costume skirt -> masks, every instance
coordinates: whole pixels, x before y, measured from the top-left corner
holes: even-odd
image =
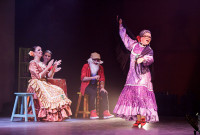
[[[137,115],[145,116],[147,122],[155,122],[159,121],[158,115],[157,112],[157,106],[154,93],[153,91],[149,91],[146,86],[132,86],[126,85],[122,91],[113,112],[115,113],[117,117],[120,117],[126,119],[126,120],[135,121],[137,120]]]
[[[27,92],[34,93],[34,103],[36,110],[37,117],[38,121],[61,121],[69,117],[72,113],[70,108],[71,102],[71,100],[67,98],[63,90],[59,87],[55,85],[50,84],[43,80],[34,79],[30,79],[28,87]]]

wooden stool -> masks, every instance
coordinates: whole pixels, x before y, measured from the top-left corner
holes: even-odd
[[[25,118],[25,122],[29,121],[28,120],[28,117],[34,117],[34,120],[37,121],[35,110],[33,99],[33,94],[35,93],[13,93],[17,96],[16,97],[14,105],[12,114],[11,119],[12,122],[14,117],[18,117]],[[18,100],[19,97],[22,97],[20,112],[20,114],[17,114],[15,113],[16,111]],[[30,96],[30,103],[32,107],[33,115],[32,114],[28,114],[28,107],[27,98],[29,98]],[[24,110],[25,107],[25,112]],[[23,113],[24,111],[24,115]]]
[[[81,111],[79,111],[79,109],[81,102],[82,95],[81,92],[77,92],[78,96],[79,94],[78,101],[75,114],[75,118],[77,118],[78,114],[83,114],[83,118],[88,118],[90,113],[89,111],[88,102],[88,96],[89,95],[85,94],[84,95],[83,110]]]

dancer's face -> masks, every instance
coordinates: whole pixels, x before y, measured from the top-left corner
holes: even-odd
[[[51,59],[51,54],[47,52],[43,55],[43,58],[44,62],[49,62]]]
[[[35,48],[34,55],[36,56],[40,58],[41,58],[43,53],[41,48],[42,47],[38,46]]]
[[[151,34],[149,33],[145,33],[141,38],[141,42],[143,45],[147,45],[150,44],[151,40]]]

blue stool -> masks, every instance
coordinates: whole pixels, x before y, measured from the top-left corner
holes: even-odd
[[[17,96],[16,97],[14,105],[12,114],[11,119],[12,122],[14,117],[18,117],[25,118],[25,122],[29,121],[28,120],[28,117],[34,117],[34,120],[37,121],[35,110],[33,99],[33,97],[34,93],[13,93]],[[33,115],[29,114],[28,115],[27,109],[28,111],[27,101],[27,97],[29,97],[30,95],[30,101],[29,105],[33,106],[32,107]],[[16,111],[18,100],[19,97],[22,97],[20,112],[20,114],[17,114],[15,113]],[[23,114],[24,109],[25,107],[25,111]],[[24,105],[23,103],[24,101]]]

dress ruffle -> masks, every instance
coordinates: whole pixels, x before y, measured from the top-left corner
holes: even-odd
[[[159,121],[159,120],[157,112],[157,107],[154,93],[153,92],[148,90],[147,87],[143,86],[125,86],[121,93],[118,101],[113,112],[115,113],[117,117],[120,117],[126,119],[126,120],[135,121],[137,120],[137,115],[140,115],[145,116],[147,122],[155,122]]]
[[[44,81],[36,79],[32,79],[29,83],[28,90],[26,91],[33,93],[35,93],[34,98],[34,104],[36,109],[36,113],[38,121],[61,121],[69,117],[72,113],[70,108],[71,102],[66,96],[63,90],[59,87],[46,82],[47,81]]]

